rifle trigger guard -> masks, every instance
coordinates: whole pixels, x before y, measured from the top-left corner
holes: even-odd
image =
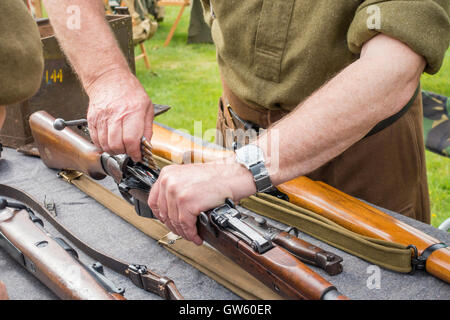
[[[122,181],[122,182],[118,184],[118,188],[120,193],[125,200],[129,203],[134,205],[134,201],[132,196],[128,193],[130,189],[130,188],[127,184]]]

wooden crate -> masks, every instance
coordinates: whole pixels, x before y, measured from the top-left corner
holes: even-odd
[[[0,142],[5,146],[16,148],[34,142],[28,122],[29,117],[34,111],[44,110],[56,117],[71,119],[86,118],[87,109],[89,100],[77,77],[60,48],[48,19],[39,19],[37,23],[39,27],[44,50],[45,66],[39,91],[30,99],[15,105],[7,106],[6,120],[0,134]],[[132,24],[130,16],[122,15],[108,15],[107,19],[113,31],[133,73],[135,72],[134,48],[132,36]]]

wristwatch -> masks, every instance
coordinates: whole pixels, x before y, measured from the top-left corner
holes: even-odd
[[[265,192],[273,189],[273,185],[266,167],[265,162],[264,154],[261,148],[257,146],[252,144],[248,144],[240,148],[235,151],[236,157],[236,162],[241,164],[245,166],[252,174],[256,185],[257,192]]]

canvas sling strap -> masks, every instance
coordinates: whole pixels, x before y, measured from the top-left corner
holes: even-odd
[[[125,275],[138,287],[147,291],[157,294],[165,299],[172,300],[183,300],[183,298],[175,286],[174,282],[169,278],[160,276],[149,270],[146,266],[135,264],[131,264],[117,259],[97,250],[85,243],[74,235],[64,226],[60,222],[56,220],[50,212],[36,200],[31,196],[21,190],[6,185],[0,184],[0,197],[4,197],[12,199],[20,203],[9,204],[9,206],[7,201],[0,201],[0,205],[2,204],[19,209],[24,209],[28,208],[40,215],[53,225],[60,233],[85,253],[94,259],[118,273]]]
[[[400,244],[372,238],[353,232],[320,215],[281,199],[267,194],[258,194],[242,200],[241,199],[240,205],[249,210],[291,226],[317,239],[365,260],[391,270],[404,273],[409,273],[413,271],[412,260],[412,251],[405,246]]]
[[[86,175],[76,171],[62,171],[59,175],[66,181],[74,185],[80,190],[132,225],[145,234],[158,241],[159,244],[169,251],[239,296],[248,300],[277,300],[282,298],[231,260],[207,245],[197,246],[191,242],[185,240],[172,233],[161,223],[158,220],[141,217],[137,215],[132,205],[127,202],[121,197],[112,192]],[[157,162],[161,167],[171,163],[166,160],[155,156]]]

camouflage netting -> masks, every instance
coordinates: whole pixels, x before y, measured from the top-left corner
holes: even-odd
[[[158,25],[155,20],[162,21],[164,16],[164,11],[156,5],[156,0],[105,0],[105,9],[107,13],[115,13],[115,7],[127,7],[132,18],[133,24],[133,41],[135,45],[144,41],[152,37],[156,32]]]
[[[426,148],[431,151],[444,156],[450,157],[450,122],[449,118],[450,108],[450,98],[430,92],[424,91],[422,92],[423,98],[424,128],[424,136]]]

